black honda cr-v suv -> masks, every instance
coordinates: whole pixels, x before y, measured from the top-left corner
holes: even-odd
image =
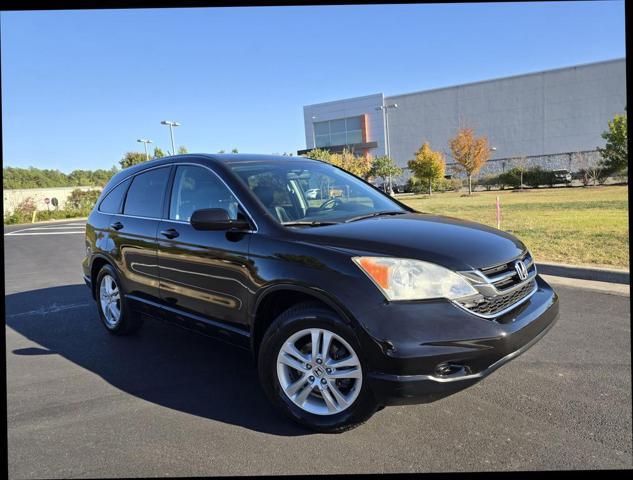
[[[502,231],[463,220],[417,212],[360,179],[330,164],[305,158],[234,154],[222,155],[189,154],[154,160],[122,170],[107,184],[87,222],[84,275],[96,301],[101,320],[108,331],[116,335],[134,333],[145,317],[162,319],[247,348],[255,357],[261,383],[270,401],[297,422],[319,431],[342,431],[365,421],[381,406],[432,401],[468,387],[529,348],[551,328],[558,314],[557,294],[538,276],[533,258],[520,240]]]

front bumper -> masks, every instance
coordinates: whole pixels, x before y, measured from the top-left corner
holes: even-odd
[[[528,301],[495,320],[482,319],[447,302],[420,302],[416,304],[401,305],[391,304],[395,316],[392,322],[397,332],[390,338],[372,335],[374,341],[381,345],[383,355],[370,361],[370,372],[367,380],[378,402],[384,405],[423,403],[434,401],[469,387],[527,350],[542,338],[553,327],[558,315],[558,296],[545,281],[537,277],[537,291]],[[382,322],[387,321],[383,315]]]

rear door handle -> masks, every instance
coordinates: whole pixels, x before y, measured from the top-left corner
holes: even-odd
[[[119,230],[123,228],[123,224],[122,223],[117,221],[118,222],[115,222],[110,225],[113,229],[118,231]]]
[[[164,230],[160,232],[161,234],[169,239],[171,239],[175,238],[179,236],[179,232],[177,230],[173,229],[167,229],[169,230]]]

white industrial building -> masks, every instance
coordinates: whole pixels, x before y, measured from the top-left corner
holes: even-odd
[[[605,145],[601,135],[614,115],[624,113],[626,105],[626,58],[617,59],[430,90],[387,96],[380,93],[304,106],[306,149],[297,152],[302,154],[316,147],[339,151],[346,147],[375,156],[386,154],[388,129],[390,155],[403,168],[423,142],[428,141],[433,149],[450,153],[448,143],[461,126],[471,126],[478,136],[486,136],[493,151],[484,173],[500,171],[512,166],[513,160],[524,157],[547,168],[566,168],[576,171],[583,160],[597,161],[596,147]],[[452,163],[451,157],[446,155],[447,165]]]

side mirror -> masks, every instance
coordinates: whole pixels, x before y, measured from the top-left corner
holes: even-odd
[[[191,217],[190,222],[194,229],[199,230],[211,230],[215,231],[230,230],[249,230],[250,226],[248,222],[244,220],[231,220],[228,213],[225,209],[219,208],[210,208],[208,209],[201,209],[194,211]]]

